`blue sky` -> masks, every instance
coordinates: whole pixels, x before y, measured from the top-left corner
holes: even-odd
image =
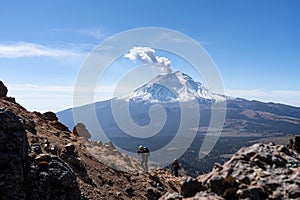
[[[217,1],[213,0],[201,1],[178,1],[174,0],[156,1],[95,1],[26,1],[2,0],[0,6],[0,78],[9,88],[9,95],[16,97],[17,101],[30,110],[45,111],[49,110],[58,111],[72,106],[73,87],[81,65],[89,52],[97,46],[100,42],[113,35],[133,28],[152,27],[159,27],[171,29],[181,32],[194,39],[204,47],[219,69],[226,91],[228,95],[241,97],[269,102],[278,102],[296,106],[300,106],[300,78],[300,2],[296,0],[258,1]],[[97,95],[97,100],[109,98],[113,85],[106,85],[106,90],[100,91]],[[184,67],[179,65],[173,60],[175,64],[175,70],[185,71]]]

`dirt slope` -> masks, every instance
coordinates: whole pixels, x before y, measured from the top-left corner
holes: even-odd
[[[87,149],[79,137],[74,135],[64,125],[57,121],[55,114],[51,112],[44,113],[34,112],[30,112],[16,102],[14,98],[6,97],[0,97],[0,108],[4,109],[8,109],[18,116],[22,121],[25,128],[29,146],[28,150],[30,154],[35,154],[34,157],[39,156],[34,151],[35,148],[40,146],[43,154],[51,154],[56,155],[70,166],[76,176],[76,180],[84,198],[91,199],[157,199],[167,191],[179,191],[179,179],[174,178],[170,173],[164,170],[156,170],[149,173],[136,173],[134,174],[116,170],[107,166],[93,156]]]

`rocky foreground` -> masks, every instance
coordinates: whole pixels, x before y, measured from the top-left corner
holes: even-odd
[[[300,138],[296,137],[295,141],[290,141],[288,147],[272,144],[258,144],[240,149],[225,165],[216,164],[213,170],[194,179],[190,177],[176,178],[164,169],[154,170],[149,173],[130,173],[117,170],[104,164],[101,159],[105,159],[108,150],[114,151],[110,156],[117,155],[124,160],[123,154],[118,154],[111,145],[97,144],[99,151],[92,153],[88,149],[75,131],[71,132],[68,128],[59,122],[55,114],[51,112],[43,113],[28,111],[16,102],[14,98],[7,97],[7,88],[0,81],[0,200],[5,199],[50,199],[156,199],[242,199],[300,199],[300,157],[299,153],[300,147]],[[135,165],[135,161],[131,161],[127,156],[124,163]],[[98,159],[94,155],[98,152]]]
[[[183,199],[183,197],[194,197],[191,199],[251,199],[255,200],[266,199],[272,199],[276,200],[285,199],[300,199],[300,156],[297,152],[282,145],[275,145],[274,143],[266,144],[257,143],[251,146],[242,148],[227,162],[224,165],[216,164],[213,170],[207,174],[201,175],[196,179],[188,178],[184,179],[181,184],[181,194],[177,193],[167,193],[160,199]]]
[[[129,173],[117,170],[108,166],[94,157],[88,150],[76,132],[69,131],[68,128],[59,122],[55,114],[51,112],[42,113],[36,112],[30,112],[16,102],[14,98],[7,96],[7,88],[0,81],[0,200],[13,199],[23,199],[34,200],[43,199],[47,200],[62,199],[157,199],[168,191],[180,191],[179,179],[174,178],[170,173],[164,170],[158,170],[148,173]],[[101,145],[105,148],[106,145]]]

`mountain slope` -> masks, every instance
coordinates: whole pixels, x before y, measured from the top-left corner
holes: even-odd
[[[201,84],[191,80],[191,78],[178,71],[172,74],[159,76],[148,83],[140,87],[131,94],[130,99],[119,99],[109,100],[72,109],[68,109],[57,113],[58,118],[71,128],[74,127],[73,112],[79,113],[82,121],[77,121],[85,124],[89,124],[88,128],[94,140],[99,140],[103,141],[110,140],[116,146],[129,152],[135,152],[137,147],[141,144],[146,144],[153,151],[160,149],[168,145],[173,138],[175,138],[181,121],[181,114],[182,110],[189,111],[199,109],[200,120],[198,125],[183,128],[184,137],[179,141],[184,141],[189,139],[189,135],[193,135],[193,130],[197,130],[197,135],[187,150],[179,159],[182,161],[188,175],[194,176],[198,173],[203,173],[212,168],[215,161],[222,162],[226,161],[227,156],[223,157],[223,154],[232,154],[237,148],[247,144],[242,141],[247,140],[250,146],[256,140],[272,137],[290,136],[300,134],[300,108],[280,104],[270,103],[266,103],[238,98],[221,97],[226,100],[227,107],[225,121],[221,137],[218,143],[210,153],[202,160],[195,160],[206,135],[211,119],[211,104],[219,104],[214,94],[212,100],[207,96],[199,95],[200,91],[206,91]],[[166,119],[162,128],[154,136],[143,138],[142,136],[132,137],[130,134],[135,131],[128,132],[120,127],[113,116],[112,105],[120,112],[120,116],[127,112],[124,108],[128,108],[130,115],[130,119],[137,125],[142,127],[152,124],[156,129],[153,119],[160,117],[160,109],[165,111]],[[173,151],[167,151],[173,155],[179,150],[187,146],[183,142],[178,144],[172,144]],[[186,121],[192,121],[195,117],[189,113],[184,119]],[[152,156],[151,161],[160,163],[165,161]],[[129,129],[133,126],[125,121],[122,126]],[[196,99],[197,104],[189,105],[188,99],[192,100]],[[91,124],[93,114],[96,114],[96,124]],[[155,115],[150,119],[150,112]],[[206,163],[205,167],[201,166],[204,161]],[[161,107],[154,107],[157,103]],[[158,84],[159,83],[168,87],[165,87]],[[97,127],[101,125],[101,130]],[[171,96],[167,96],[170,92]]]
[[[48,112],[43,114],[38,112],[30,112],[16,102],[14,98],[3,96],[0,99],[0,155],[1,159],[0,164],[0,199],[46,199],[50,198],[55,199],[158,199],[161,195],[167,191],[178,191],[179,185],[179,181],[172,177],[169,171],[162,170],[158,170],[143,174],[136,173],[132,174],[114,169],[104,164],[98,160],[90,153],[82,142],[81,138],[69,131],[67,127],[60,123],[54,113]]]
[[[159,103],[168,103],[178,101],[183,102],[193,100],[195,99],[203,101],[203,100],[210,101],[213,99],[211,95],[207,89],[199,82],[195,81],[189,76],[181,72],[178,71],[173,73],[164,75],[160,75],[156,77],[150,81],[146,84],[135,90],[130,96],[130,101],[136,102]]]
[[[171,74],[157,76],[149,82],[138,88],[129,95],[129,99],[117,99],[113,101],[114,105],[118,105],[118,108],[129,107],[132,120],[140,126],[144,126],[150,123],[149,112],[151,106],[155,104],[161,104],[166,111],[168,118],[167,123],[164,125],[169,128],[161,131],[163,135],[176,131],[176,126],[180,121],[181,110],[186,108],[180,108],[179,102],[183,103],[193,100],[197,100],[198,105],[194,105],[196,109],[200,108],[200,116],[199,131],[202,132],[206,130],[210,122],[211,104],[226,100],[227,108],[225,125],[223,131],[223,135],[250,136],[270,136],[273,134],[279,135],[290,134],[295,134],[299,133],[300,127],[300,108],[281,104],[269,103],[265,103],[257,101],[249,101],[245,99],[237,98],[232,98],[225,96],[210,93],[200,82],[193,80],[190,76],[178,71]],[[123,131],[119,129],[112,114],[112,99],[107,101],[95,103],[95,109],[98,120],[104,132],[112,133],[116,135],[124,135]],[[77,108],[64,110],[57,113],[60,120],[66,124],[70,128],[74,127],[73,116],[73,111],[80,113],[85,113],[85,111],[94,109],[93,104]],[[96,135],[97,130],[93,127],[89,127],[90,131],[95,139],[99,139]],[[85,117],[89,118],[89,115]]]

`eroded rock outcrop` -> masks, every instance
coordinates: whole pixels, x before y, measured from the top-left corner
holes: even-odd
[[[228,199],[232,200],[237,199],[253,199],[257,200],[270,199],[300,199],[300,156],[297,152],[280,145],[276,145],[272,143],[269,144],[255,144],[249,147],[245,147],[241,149],[227,162],[224,165],[216,164],[215,168],[210,172],[200,176],[195,180],[185,181],[181,188],[181,193],[183,197],[192,197],[198,199]],[[170,194],[166,194],[169,196],[163,196],[162,199],[172,199]],[[192,194],[198,191],[195,195]]]
[[[17,116],[10,109],[0,109],[0,199],[31,199],[35,200],[40,199],[83,199],[83,198],[77,184],[75,175],[66,163],[56,156],[47,154],[41,154],[41,147],[37,144],[29,146],[25,130],[24,120]]]
[[[14,114],[13,112],[7,109],[0,109],[0,181],[0,192],[2,199],[25,199],[26,195],[22,185],[25,179],[25,174],[23,164],[27,159],[27,152],[29,147],[26,136],[24,127],[21,122],[21,119]]]

